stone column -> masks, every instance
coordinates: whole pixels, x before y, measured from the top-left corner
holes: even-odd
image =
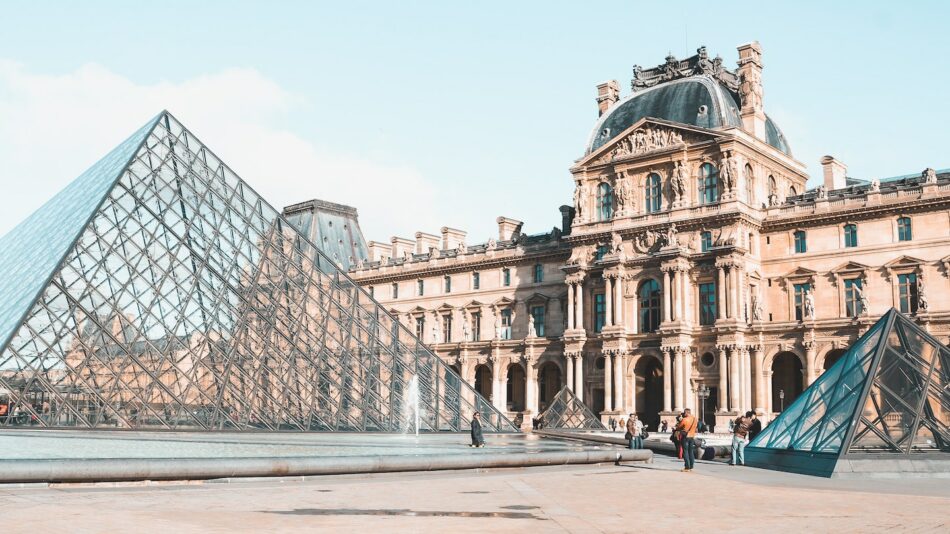
[[[739,362],[740,361],[738,348],[734,347],[729,350],[729,402],[731,411],[736,411],[740,409]]]
[[[766,398],[767,412],[769,415],[770,420],[771,418],[771,414],[774,412],[774,408],[772,404],[772,378],[773,372],[769,370],[765,371],[766,385]]]
[[[526,399],[526,410],[535,415],[539,412],[538,381],[537,371],[535,368],[535,361],[531,359],[525,359],[526,377],[526,389],[525,393]]]
[[[674,353],[675,357],[673,362],[674,368],[674,374],[675,378],[674,389],[675,393],[674,406],[675,411],[680,412],[684,409],[684,370],[683,359],[681,354],[678,350]]]
[[[692,351],[688,348],[680,348],[680,356],[683,360],[684,388],[684,392],[685,398],[684,407],[691,408],[694,414],[698,414],[698,408],[695,404],[694,400],[694,395],[691,384],[692,368]]]
[[[613,392],[613,375],[612,377],[613,359],[612,354],[608,353],[605,353],[604,380],[604,407],[605,411],[609,412],[613,411],[613,404],[612,400]]]
[[[566,382],[567,387],[572,391],[574,390],[574,359],[573,354],[569,353],[565,353]]]
[[[615,292],[614,303],[615,307],[614,320],[615,325],[620,326],[624,326],[624,317],[623,280],[623,276],[618,275],[614,281],[613,284]]]
[[[613,305],[612,292],[612,278],[607,276],[604,277],[605,287],[604,295],[605,297],[605,318],[604,327],[609,327],[613,325],[612,311]]]
[[[718,349],[719,385],[718,396],[718,403],[720,412],[725,412],[729,411],[727,396],[728,388],[727,374],[728,370],[727,365],[727,347],[721,345]]]
[[[504,393],[503,386],[507,380],[507,377],[503,378],[501,376],[501,363],[499,358],[494,358],[492,362],[492,375],[493,379],[492,386],[492,397],[493,405],[499,410],[504,412],[506,409],[503,398]]]
[[[749,411],[753,409],[753,404],[754,404],[752,383],[751,354],[749,349],[747,346],[743,351],[743,361],[745,373],[744,378],[745,407],[744,410]]]
[[[662,322],[667,322],[671,320],[671,301],[669,277],[669,273],[666,271],[662,271],[661,276],[662,282],[662,286],[661,290],[663,294],[663,311]]]
[[[662,349],[663,365],[663,385],[664,389],[663,406],[663,412],[669,412],[672,410],[672,390],[671,386],[672,372],[671,359],[669,349]],[[636,393],[636,389],[634,386],[634,397]]]
[[[568,289],[567,296],[568,300],[567,313],[567,329],[571,330],[575,328],[575,301],[574,296],[575,288],[573,283],[567,283]]]
[[[576,355],[575,372],[575,395],[580,401],[584,401],[584,389],[583,372],[584,364],[583,353]]]
[[[738,387],[739,385],[739,411],[744,413],[747,409],[748,401],[746,394],[746,386],[748,378],[748,369],[746,366],[746,349],[744,346],[738,348],[737,353],[738,358],[739,376]]]
[[[804,387],[806,388],[814,382],[816,378],[815,362],[816,354],[816,343],[812,341],[805,343],[806,355],[805,378],[805,382]]]
[[[686,302],[688,293],[686,275],[685,270],[676,270],[677,282],[677,317],[681,322],[685,320],[687,313],[687,307]]]
[[[717,295],[718,300],[717,305],[717,319],[722,319],[726,317],[725,298],[726,294],[725,287],[725,272],[723,266],[718,266]]]
[[[757,413],[761,412],[765,412],[766,406],[766,395],[764,371],[763,367],[764,361],[764,355],[761,344],[753,347],[753,367],[752,371],[753,377],[753,386],[755,393],[755,397],[754,408]]]
[[[624,361],[626,356],[622,353],[617,353],[614,358],[614,370],[613,374],[614,380],[614,384],[615,410],[622,412],[625,408],[624,388],[625,368]]]
[[[585,328],[584,315],[584,301],[583,282],[578,282],[576,285],[577,293],[575,300],[577,308],[575,314],[575,328],[583,330]]]

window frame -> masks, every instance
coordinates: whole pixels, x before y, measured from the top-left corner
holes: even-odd
[[[425,288],[424,283],[424,279],[418,279],[417,282],[417,296],[421,297],[425,296],[424,291]]]
[[[604,328],[606,321],[606,296],[604,292],[599,292],[594,294],[592,299],[593,303],[593,331],[596,333],[600,333]]]
[[[511,269],[507,267],[502,269],[501,277],[502,279],[502,287],[511,287]]]
[[[793,283],[793,310],[795,321],[800,322],[804,321],[805,317],[804,303],[805,291],[814,291],[810,280],[805,282]]]
[[[807,253],[808,249],[807,244],[807,232],[804,230],[795,230],[793,233],[793,249],[795,254],[803,254]]]
[[[597,210],[599,221],[607,221],[613,219],[613,200],[614,192],[612,186],[607,182],[599,182],[597,190]]]
[[[399,298],[399,286],[398,282],[392,282],[391,287],[392,299],[395,300]]]
[[[662,290],[658,281],[654,278],[650,278],[642,281],[637,289],[637,309],[640,329],[640,333],[653,333],[657,331],[662,321]],[[644,293],[649,289],[649,295]]]
[[[708,252],[713,246],[711,231],[703,231],[700,233],[701,247],[701,252]]]
[[[713,204],[720,201],[719,174],[719,169],[711,163],[705,162],[700,167],[699,179],[700,187],[700,204]]]
[[[533,271],[534,279],[534,283],[542,283],[544,278],[543,273],[543,263],[535,263]]]
[[[448,294],[452,292],[452,280],[450,275],[444,275],[443,280],[443,287],[444,293]]]
[[[531,306],[529,313],[534,318],[535,336],[540,337],[545,337],[545,326],[546,306],[540,304]]]
[[[475,290],[479,290],[480,288],[480,271],[476,271],[472,273],[472,289]]]
[[[855,286],[864,291],[863,282],[862,277],[848,278],[843,280],[843,286],[845,305],[845,316],[851,318],[858,317],[865,311],[861,309],[861,302],[853,288]]]
[[[654,172],[650,172],[647,177],[645,184],[645,207],[647,213],[656,213],[661,211],[662,197],[662,181],[660,175]]]
[[[909,314],[916,314],[918,310],[919,299],[918,286],[918,273],[915,271],[911,272],[897,273],[895,278],[897,286],[897,307],[902,313]],[[907,299],[905,308],[905,298]]]
[[[712,280],[707,282],[702,282],[698,284],[699,301],[699,325],[706,326],[714,325],[718,319],[717,284],[716,280]]]
[[[858,232],[857,225],[853,223],[848,223],[843,226],[844,238],[844,248],[856,248],[859,242],[858,239]]]
[[[896,219],[897,229],[897,237],[899,242],[913,241],[913,227],[911,218],[907,216],[901,216]]]

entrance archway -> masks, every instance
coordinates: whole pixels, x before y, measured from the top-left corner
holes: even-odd
[[[803,367],[800,358],[793,352],[781,352],[774,357],[772,365],[772,411],[777,413],[782,411],[786,408],[800,395],[803,390],[804,377],[802,371]]]
[[[833,349],[827,353],[824,359],[823,369],[827,371],[829,369],[847,352],[847,349]]]
[[[560,368],[553,362],[547,362],[540,367],[539,374],[539,409],[543,411],[553,399],[562,387]]]
[[[635,401],[638,418],[651,430],[657,429],[660,421],[659,413],[663,408],[663,374],[662,363],[657,358],[650,356],[643,356],[638,360],[634,369],[635,379]]]
[[[524,411],[525,407],[525,393],[526,377],[525,372],[520,364],[512,364],[508,367],[507,374],[507,407],[508,411],[517,412]]]
[[[475,374],[474,389],[486,399],[492,402],[492,375],[491,370],[487,365],[481,364],[475,368]]]

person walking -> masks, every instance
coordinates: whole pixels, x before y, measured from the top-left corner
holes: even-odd
[[[691,410],[688,408],[684,410],[682,418],[673,431],[681,431],[680,440],[684,462],[683,472],[689,472],[694,468],[695,460],[695,439],[698,423],[696,418],[691,414]]]
[[[616,431],[617,425],[617,421],[612,415],[609,419],[608,424],[611,430],[612,431]]]
[[[729,465],[744,465],[744,449],[746,444],[746,440],[752,420],[751,419],[753,413],[750,411],[744,415],[740,415],[735,421],[733,426],[732,453],[731,461]]]
[[[750,412],[751,414],[751,424],[749,430],[749,442],[755,439],[755,438],[762,430],[762,426],[761,421],[754,412]]]
[[[476,410],[473,414],[471,422],[471,436],[472,442],[471,447],[484,447],[485,441],[483,436],[481,423],[479,418],[480,414]]]
[[[622,417],[621,417],[618,424],[620,431],[625,431],[626,429],[626,422],[624,418]]]

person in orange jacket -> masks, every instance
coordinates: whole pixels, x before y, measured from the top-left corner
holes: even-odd
[[[693,469],[695,461],[695,438],[698,425],[697,419],[691,414],[691,410],[688,408],[683,411],[683,417],[674,429],[675,432],[680,432],[680,442],[682,446],[683,452],[684,465],[683,472],[688,472]]]

